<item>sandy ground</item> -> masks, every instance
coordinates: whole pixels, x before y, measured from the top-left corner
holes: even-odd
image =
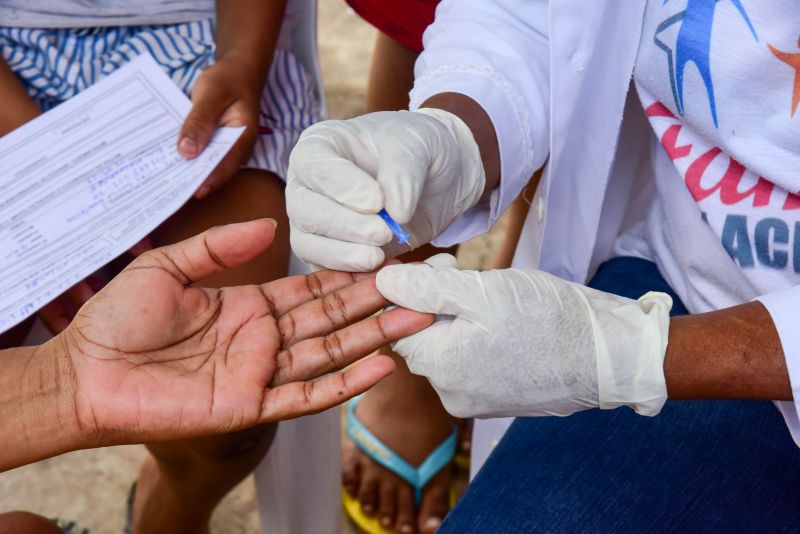
[[[76,521],[80,527],[89,528],[93,534],[119,533],[123,525],[127,492],[145,452],[139,445],[74,452],[0,475],[0,511],[23,509],[54,517]],[[329,113],[332,118],[346,118],[363,112],[363,99],[374,34],[374,30],[360,19],[340,0],[325,0],[320,3],[319,45]],[[212,531],[216,534],[258,533],[257,505],[253,481],[251,476],[225,499],[212,520]],[[502,234],[502,227],[490,235],[478,238],[462,247],[460,259],[464,267],[479,268],[485,265]]]

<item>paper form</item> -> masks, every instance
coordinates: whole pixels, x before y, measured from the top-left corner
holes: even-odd
[[[0,139],[0,333],[25,319],[58,295],[130,248],[181,207],[194,193],[240,136],[244,128],[220,128],[206,150],[195,160],[186,160],[176,152],[177,134],[192,104],[149,55],[140,56],[73,98]]]

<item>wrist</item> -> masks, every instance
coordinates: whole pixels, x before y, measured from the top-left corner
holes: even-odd
[[[431,118],[438,122],[454,140],[462,161],[462,172],[461,180],[465,186],[459,197],[464,205],[461,209],[462,213],[479,202],[484,194],[487,181],[479,146],[470,128],[462,118],[447,110],[432,108],[419,108],[413,111]]]
[[[83,430],[77,412],[77,381],[69,350],[62,334],[37,347],[35,357],[38,371],[25,376],[30,397],[37,396],[40,404],[35,413],[30,413],[32,420],[37,421],[32,431],[44,434],[50,432],[57,433],[59,448],[64,451],[88,447],[90,440]],[[50,429],[38,423],[41,419],[41,414],[46,414]]]
[[[4,435],[8,445],[0,456],[0,471],[87,446],[87,441],[80,431],[75,409],[75,384],[68,356],[58,346],[58,337],[38,347],[22,347],[4,352],[4,369],[1,382],[3,386],[0,392],[0,434]]]
[[[486,111],[476,102],[467,96],[456,93],[442,93],[431,97],[422,104],[418,110],[427,109],[438,109],[446,111],[459,118],[472,134],[472,138],[477,145],[484,172],[484,189],[482,193],[482,200],[488,201],[492,191],[497,187],[500,181],[500,151],[494,126]]]
[[[230,84],[245,92],[249,100],[251,100],[257,105],[260,99],[266,80],[271,58],[264,58],[257,54],[252,54],[235,49],[220,54],[216,57],[215,63],[211,68],[217,67],[225,72],[224,76]]]
[[[670,326],[670,336],[664,368],[670,399],[735,399],[792,400],[792,391],[780,337],[769,313],[759,301],[705,313],[674,318]]]

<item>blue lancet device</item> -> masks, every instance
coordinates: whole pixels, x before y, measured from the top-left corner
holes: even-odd
[[[402,227],[391,217],[385,209],[383,209],[377,214],[382,218],[393,233],[397,239],[400,244],[404,244],[408,243],[408,239],[410,236],[410,234],[404,231]]]

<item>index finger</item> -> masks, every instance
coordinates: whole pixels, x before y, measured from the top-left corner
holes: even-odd
[[[374,279],[377,271],[362,273],[355,273],[327,270],[322,270],[306,275],[297,275],[284,278],[263,284],[259,286],[260,290],[270,309],[271,313],[276,321],[293,309],[367,279]]]
[[[284,315],[277,317],[277,326],[281,336],[281,348],[285,349],[300,341],[314,337],[332,333],[371,315],[390,304],[377,290],[374,278],[368,278],[334,291],[290,310]]]

